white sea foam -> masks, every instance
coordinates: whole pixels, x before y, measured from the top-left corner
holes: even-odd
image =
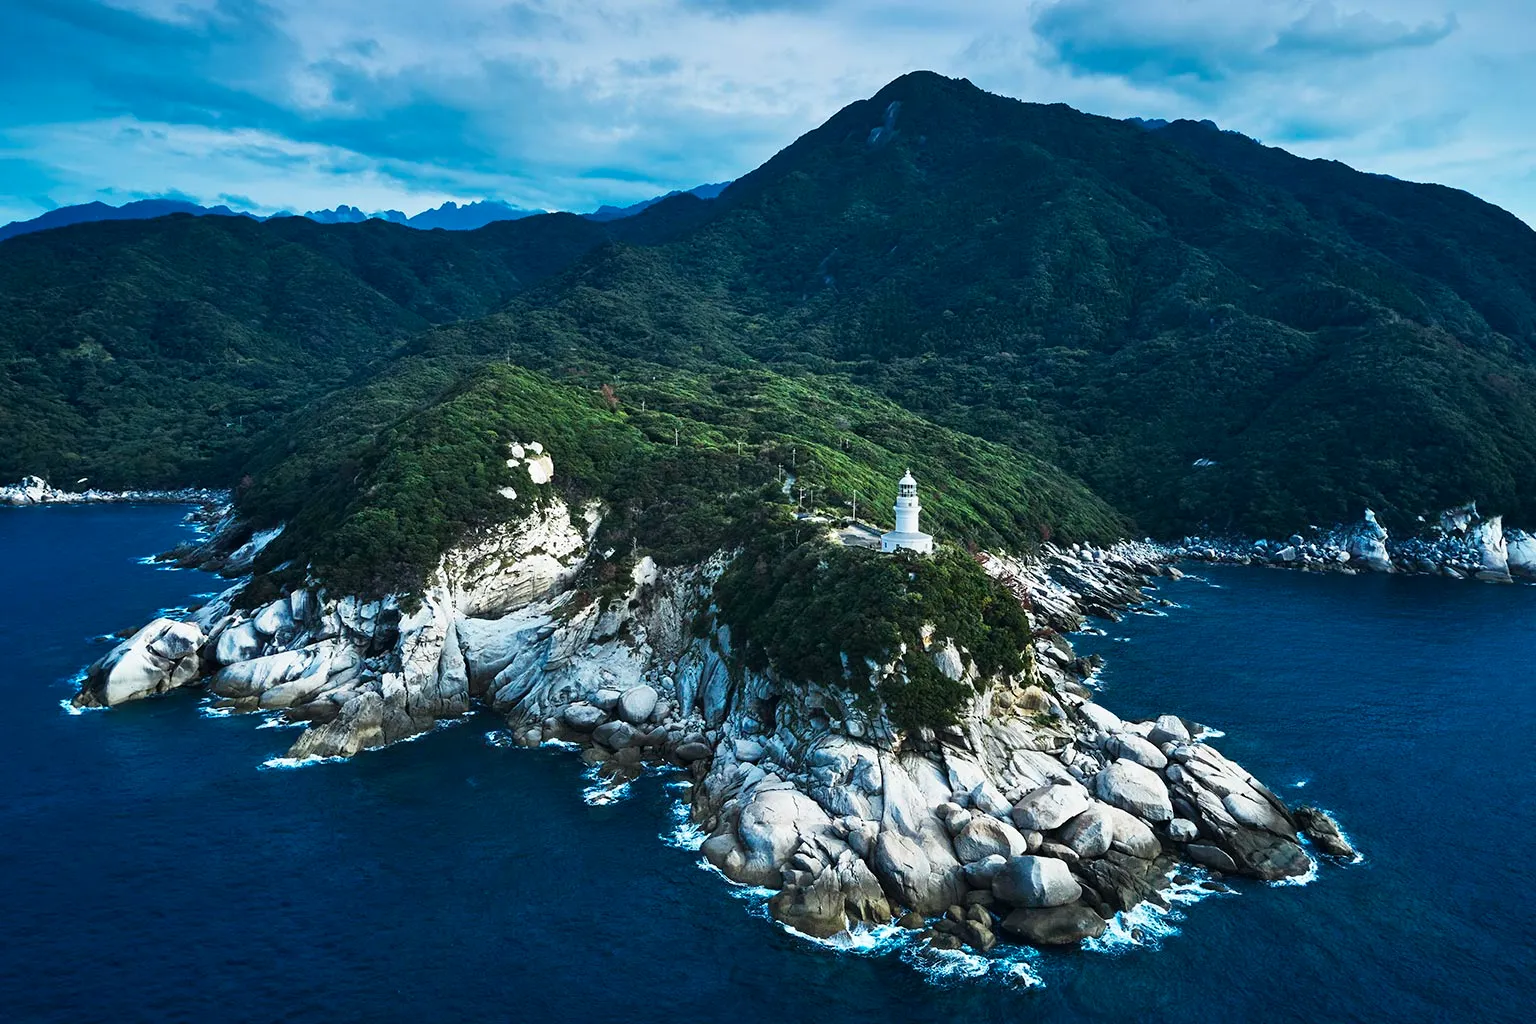
[[[1021,954],[1006,956],[998,959],[997,964],[991,974],[1005,985],[1029,989],[1046,987],[1045,981],[1030,961]]]
[[[599,783],[585,788],[582,793],[583,801],[592,806],[604,806],[615,803],[627,798],[631,791],[631,785],[628,781],[618,783]]]
[[[773,919],[769,911],[769,901],[776,892],[772,889],[736,883],[701,856],[696,867],[724,881],[728,895],[745,903],[749,914],[773,923],[787,934],[833,953],[860,956],[895,956],[935,985],[984,977],[1010,987],[1041,988],[1045,982],[1033,965],[1040,957],[1039,951],[1023,946],[1001,946],[990,956],[966,950],[937,950],[918,938],[919,932],[890,923],[877,925],[857,924],[850,930],[830,937],[818,937],[805,934]]]
[[[677,820],[671,831],[662,833],[660,837],[664,843],[675,848],[696,853],[702,846],[709,834],[700,826],[689,818],[685,809],[683,818]]]
[[[985,979],[1008,987],[1033,988],[1045,987],[1045,982],[1036,965],[1041,953],[1027,946],[1001,946],[990,955],[979,954],[969,950],[936,950],[919,940],[914,933],[909,932],[896,941],[900,959],[916,970],[931,984],[941,985],[978,979]]]
[[[1237,895],[1233,889],[1211,890],[1203,888],[1201,883],[1209,879],[1205,871],[1185,868],[1183,873],[1191,880],[1183,883],[1171,883],[1161,891],[1171,906],[1165,909],[1150,902],[1143,902],[1130,910],[1118,913],[1107,924],[1105,933],[1098,938],[1083,940],[1083,949],[1115,956],[1139,948],[1158,950],[1165,939],[1180,934],[1178,925],[1186,919],[1182,909],[1216,895]]]
[[[1195,738],[1200,740],[1221,738],[1227,735],[1226,731],[1210,726],[1202,726]]]
[[[324,763],[346,763],[349,758],[338,756],[323,757],[317,756],[311,756],[300,758],[284,757],[272,757],[264,761],[258,766],[258,770],[296,769]]]
[[[1343,828],[1339,827],[1335,819],[1334,824],[1339,833],[1340,837],[1356,851],[1354,857],[1344,863],[1354,865],[1363,863],[1366,859],[1364,854],[1354,840]],[[1333,817],[1330,813],[1329,818],[1333,821]]]
[[[583,749],[579,743],[552,738],[541,741],[540,746],[542,748],[558,749],[578,752]]]
[[[584,777],[591,780],[593,784],[586,787],[582,792],[583,801],[592,806],[603,806],[615,803],[628,797],[632,789],[630,780],[620,780],[604,779],[599,773],[600,766],[594,765],[583,773]]]
[[[508,748],[516,746],[516,741],[511,731],[506,729],[495,729],[487,731],[484,735],[484,741],[486,745],[495,748]]]
[[[1310,780],[1305,778],[1296,781],[1291,784],[1293,788],[1301,789],[1307,786]]]
[[[727,895],[750,903],[759,904],[763,914],[767,913],[767,902],[776,892],[771,889],[738,883],[731,879],[702,856],[695,863],[699,869],[715,876],[727,885]]]
[[[59,702],[62,709],[68,714],[77,716],[94,711],[102,711],[109,710],[105,707],[83,707],[77,706],[72,703],[72,699],[64,699]]]
[[[263,720],[256,728],[261,729],[288,729],[305,727],[305,723],[286,720],[279,712],[265,715]]]
[[[989,957],[962,949],[956,950],[942,950],[910,940],[901,944],[900,958],[919,972],[930,983],[940,983],[957,980],[967,980],[979,978],[987,974],[993,961]]]
[[[666,845],[679,849],[692,852],[699,851],[709,834],[691,818],[691,801],[682,795],[684,791],[692,789],[692,783],[689,779],[666,783],[665,788],[676,796],[670,808],[672,827],[658,836]]]
[[[222,718],[231,717],[238,713],[238,708],[228,705],[220,706],[210,699],[200,702],[198,709],[199,716],[205,718]]]
[[[1319,859],[1303,846],[1303,851],[1307,856],[1309,863],[1307,871],[1300,875],[1268,881],[1268,884],[1273,887],[1304,886],[1316,880],[1318,876]]]
[[[1180,933],[1176,923],[1185,919],[1179,911],[1172,909],[1166,910],[1144,901],[1131,910],[1118,913],[1107,923],[1106,930],[1101,936],[1084,940],[1083,948],[1095,952],[1114,955],[1140,948],[1160,949],[1163,939]]]

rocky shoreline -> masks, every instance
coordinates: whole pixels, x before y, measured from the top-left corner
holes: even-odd
[[[231,499],[227,491],[192,488],[173,490],[143,490],[109,491],[90,489],[82,491],[67,491],[55,487],[39,476],[27,476],[18,483],[0,486],[0,506],[22,507],[40,505],[102,503],[186,503],[218,508],[226,507]]]
[[[1285,540],[1209,539],[1189,536],[1173,544],[1152,545],[1160,558],[1170,561],[1188,560],[1220,564],[1257,565],[1348,574],[1372,572],[1430,575],[1508,584],[1519,579],[1536,579],[1536,536],[1519,529],[1506,529],[1501,516],[1481,517],[1474,503],[1445,511],[1421,537],[1392,538],[1369,508],[1357,525],[1315,531],[1310,540],[1296,534]]]
[[[416,736],[479,705],[503,716],[517,745],[576,744],[597,776],[616,785],[655,765],[686,769],[692,781],[691,818],[706,834],[701,854],[732,881],[776,890],[768,909],[777,920],[811,937],[898,921],[936,948],[989,952],[999,941],[1068,946],[1103,933],[1108,921],[1146,901],[1166,907],[1164,892],[1185,862],[1212,872],[1272,880],[1303,875],[1313,868],[1302,837],[1329,855],[1354,854],[1322,811],[1289,808],[1273,791],[1219,753],[1199,726],[1169,714],[1146,722],[1124,721],[1096,702],[1086,682],[1097,663],[1077,657],[1067,636],[1094,616],[1112,618],[1146,602],[1153,578],[1177,574],[1156,546],[1045,548],[1029,560],[984,553],[977,560],[1032,610],[1037,627],[1026,669],[1017,676],[980,679],[969,653],[944,636],[869,669],[871,684],[905,680],[912,659],[928,658],[946,677],[972,683],[977,695],[952,727],[904,734],[867,698],[750,669],[734,654],[730,630],[712,617],[712,588],[730,559],[726,552],[687,568],[661,569],[645,558],[633,567],[625,594],[598,601],[572,586],[579,569],[604,555],[591,547],[602,512],[596,504],[574,509],[546,491],[534,516],[490,530],[445,556],[419,603],[295,590],[256,608],[236,608],[238,585],[182,619],[156,618],[90,668],[74,703],[101,708],[183,687],[202,686],[226,709],[273,712],[306,727],[287,753],[293,759],[345,757]],[[231,571],[269,539],[226,520],[210,539],[177,553],[180,562]],[[530,481],[537,488],[553,474],[546,455]]]

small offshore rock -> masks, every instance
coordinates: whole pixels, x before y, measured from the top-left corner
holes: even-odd
[[[1355,849],[1342,835],[1333,819],[1324,811],[1312,806],[1302,806],[1295,809],[1294,816],[1302,831],[1320,851],[1330,856],[1352,859],[1358,855]]]

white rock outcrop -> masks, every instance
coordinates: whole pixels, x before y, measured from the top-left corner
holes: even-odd
[[[1364,512],[1363,521],[1350,532],[1345,549],[1350,556],[1351,563],[1378,572],[1394,572],[1394,567],[1386,546],[1389,538],[1388,531],[1380,525],[1374,511],[1368,508]]]
[[[198,678],[201,666],[199,651],[204,641],[203,633],[195,624],[157,617],[116,647],[88,670],[85,682],[75,700],[76,706],[110,706],[160,693],[189,684]]]

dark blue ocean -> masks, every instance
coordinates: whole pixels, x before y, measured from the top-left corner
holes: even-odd
[[[106,648],[94,635],[133,625],[212,588],[210,577],[137,562],[185,537],[181,508],[75,507],[0,512],[0,1019],[7,1021],[733,1021],[1518,1021],[1536,1017],[1536,932],[1531,852],[1536,839],[1536,589],[1414,579],[1320,577],[1263,570],[1215,570],[1162,588],[1181,607],[1162,617],[1138,616],[1081,645],[1106,655],[1104,703],[1126,717],[1173,710],[1226,731],[1218,746],[1285,794],[1330,808],[1367,857],[1357,866],[1324,865],[1307,886],[1246,885],[1145,924],[1146,945],[1020,958],[1020,969],[963,981],[964,961],[929,966],[909,951],[836,952],[787,935],[677,843],[669,778],[642,779],[625,801],[592,807],[573,754],[491,747],[486,716],[353,762],[287,770],[260,768],[293,738],[253,717],[208,718],[193,692],[104,712],[67,715],[68,679]]]

